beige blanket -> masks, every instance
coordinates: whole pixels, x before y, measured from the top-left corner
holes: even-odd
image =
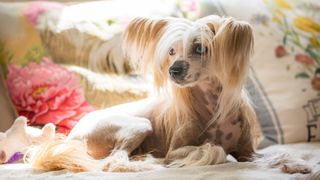
[[[274,180],[279,179],[320,179],[320,143],[299,143],[299,144],[271,146],[258,152],[265,154],[273,154],[285,152],[297,158],[304,159],[313,169],[311,174],[304,175],[302,174],[284,174],[279,169],[267,167],[269,165],[262,163],[258,163],[248,162],[244,163],[232,162],[232,160],[225,164],[200,167],[192,167],[176,169],[164,169],[156,171],[143,172],[139,173],[116,173],[96,172],[74,173],[65,171],[45,172],[34,171],[26,164],[20,164],[0,165],[0,179],[25,179],[23,180],[36,179],[54,180],[61,179],[84,179],[88,180],[105,179],[126,179],[130,180],[141,179],[172,179],[176,180],[183,179],[181,180],[198,179],[230,179],[234,180],[239,179],[270,179]]]

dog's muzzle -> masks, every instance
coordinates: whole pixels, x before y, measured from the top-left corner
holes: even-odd
[[[175,62],[174,63],[169,69],[169,71],[170,77],[178,82],[180,82],[184,80],[184,78],[187,74],[189,67],[189,63],[185,61],[181,60],[179,60]]]

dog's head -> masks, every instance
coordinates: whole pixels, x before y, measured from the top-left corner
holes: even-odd
[[[129,24],[124,34],[123,47],[125,52],[142,70],[147,71],[152,70],[156,86],[160,87],[164,85],[169,81],[180,87],[188,87],[193,86],[205,79],[215,78],[219,80],[222,85],[231,88],[243,85],[249,65],[249,57],[253,44],[253,36],[251,27],[248,23],[236,20],[232,18],[224,18],[217,16],[209,16],[193,22],[183,19],[170,18],[166,19],[158,19],[136,18]]]

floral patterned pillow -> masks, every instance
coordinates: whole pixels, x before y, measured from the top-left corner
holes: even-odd
[[[319,1],[312,1],[312,0],[301,2],[291,3],[284,0],[277,0],[274,7],[270,2],[269,8],[273,14],[271,22],[273,22],[283,37],[274,51],[278,61],[292,61],[285,68],[288,74],[294,76],[298,91],[296,93],[294,98],[301,99],[300,107],[294,113],[303,119],[305,124],[301,127],[301,131],[297,130],[301,134],[305,135],[301,137],[307,138],[307,141],[314,141],[320,139],[320,121],[318,117],[320,112],[320,100],[319,96],[320,86],[320,13],[319,15],[320,5]],[[301,111],[303,108],[304,112]],[[300,113],[304,116],[299,115]]]

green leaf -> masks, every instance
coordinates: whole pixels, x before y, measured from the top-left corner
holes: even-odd
[[[307,79],[305,78],[310,78],[310,77],[307,73],[303,72],[297,74],[296,73],[295,78],[299,79],[297,78]]]
[[[288,44],[287,43],[287,34],[284,34],[286,35],[282,38],[284,39],[282,40],[284,45]]]
[[[305,50],[309,55],[311,57],[314,59],[318,59],[319,58],[317,52],[315,51],[314,50],[312,46],[308,45],[306,49],[305,47]]]
[[[115,22],[115,20],[113,19],[108,19],[107,22],[108,25],[110,26],[114,24]]]

